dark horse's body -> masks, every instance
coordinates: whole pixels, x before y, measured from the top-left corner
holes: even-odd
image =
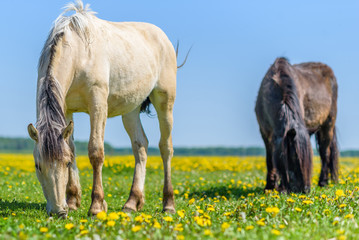
[[[266,147],[267,181],[266,189],[276,189],[280,191],[297,192],[309,192],[311,183],[312,153],[310,141],[310,135],[315,133],[319,149],[322,165],[319,182],[319,186],[327,186],[330,172],[333,181],[337,181],[338,175],[338,152],[335,129],[335,125],[337,110],[337,83],[333,71],[325,64],[312,62],[292,65],[284,58],[278,58],[270,68],[262,81],[257,99],[255,110],[261,133]],[[281,180],[280,187],[276,184]]]

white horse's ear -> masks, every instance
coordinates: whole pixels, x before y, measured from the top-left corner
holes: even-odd
[[[65,139],[67,141],[72,134],[73,132],[74,124],[72,120],[71,120],[68,125],[68,126],[63,129],[62,134],[63,139]]]
[[[34,124],[29,124],[28,127],[28,131],[29,135],[33,140],[37,142],[38,140],[38,133],[37,129],[32,125]]]

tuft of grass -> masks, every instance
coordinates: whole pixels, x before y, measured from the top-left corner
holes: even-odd
[[[173,173],[173,183],[177,213],[172,215],[162,213],[162,195],[163,177],[162,162],[159,157],[149,157],[147,167],[145,206],[141,212],[129,214],[123,213],[121,209],[127,199],[132,182],[134,160],[132,156],[116,157],[106,157],[103,173],[103,182],[108,209],[108,213],[92,218],[86,215],[91,202],[92,172],[89,161],[84,155],[77,158],[80,174],[83,195],[81,207],[76,212],[70,212],[68,219],[49,218],[46,213],[43,193],[34,171],[34,163],[31,155],[9,154],[0,154],[0,239],[41,239],[48,238],[71,239],[75,238],[82,239],[94,238],[113,239],[117,237],[125,239],[282,239],[358,239],[359,235],[357,210],[358,206],[359,159],[351,158],[341,158],[340,183],[323,188],[316,187],[321,163],[316,157],[315,161],[312,191],[308,195],[294,194],[280,194],[276,192],[264,192],[266,169],[264,157],[175,157],[172,162]]]

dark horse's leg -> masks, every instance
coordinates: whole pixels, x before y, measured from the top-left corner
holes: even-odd
[[[320,186],[325,186],[328,184],[329,176],[329,172],[331,173],[331,177],[334,182],[336,182],[338,177],[338,153],[337,142],[336,138],[335,127],[329,122],[322,126],[316,134],[316,138],[319,146],[319,151],[322,163],[322,167],[318,184]]]
[[[278,188],[277,184],[278,180],[278,177],[276,169],[274,166],[273,158],[272,156],[273,152],[273,148],[266,135],[261,131],[261,135],[265,144],[266,152],[266,156],[267,172],[267,176],[265,189],[272,190],[272,189],[276,189]]]
[[[339,161],[339,152],[336,133],[336,129],[334,126],[333,133],[333,137],[330,146],[330,156],[329,167],[332,181],[336,183],[338,180]]]

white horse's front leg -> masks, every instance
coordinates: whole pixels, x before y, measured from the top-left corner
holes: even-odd
[[[75,155],[75,146],[73,140],[73,136],[71,136],[69,144],[70,146],[74,155],[71,166],[69,166],[69,178],[66,190],[66,199],[68,206],[70,210],[77,210],[78,207],[80,207],[81,201],[81,187],[79,178],[79,174],[76,162]]]
[[[89,211],[88,215],[95,215],[102,211],[107,211],[107,204],[104,199],[104,194],[102,182],[102,168],[104,161],[104,134],[105,126],[107,118],[107,97],[108,96],[104,97],[105,94],[101,95],[102,89],[98,88],[93,91],[93,95],[91,101],[91,105],[89,110],[91,126],[91,133],[89,142],[88,147],[88,153],[91,164],[93,168],[93,175],[92,202]]]
[[[146,169],[147,153],[148,145],[148,141],[141,124],[139,116],[139,108],[134,111],[130,113],[123,116],[122,118],[124,126],[131,140],[132,147],[135,159],[135,168],[134,172],[133,181],[129,197],[122,210],[129,212],[136,211],[140,211],[144,204],[144,188]]]
[[[70,147],[73,154],[72,164],[68,167],[69,171],[69,178],[66,190],[66,199],[68,206],[70,210],[77,210],[78,207],[80,207],[81,201],[81,187],[80,183],[78,170],[76,162],[75,153],[75,147],[73,133],[70,138],[68,143]],[[66,117],[68,124],[72,119],[73,121],[72,115],[71,113],[67,118]]]

